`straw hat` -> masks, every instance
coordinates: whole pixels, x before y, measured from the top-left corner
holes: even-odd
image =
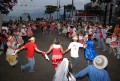
[[[72,39],[74,40],[78,40],[78,36],[76,35],[74,35]]]
[[[93,61],[94,66],[99,69],[104,69],[108,64],[108,60],[105,56],[101,55],[99,55],[95,57]]]
[[[35,37],[32,37],[28,40],[33,41],[35,40]]]

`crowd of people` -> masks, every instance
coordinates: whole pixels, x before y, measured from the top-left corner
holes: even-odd
[[[102,48],[104,52],[105,51],[109,51],[110,55],[112,53],[118,59],[120,59],[120,25],[116,24],[115,28],[111,25],[104,25],[100,23],[95,23],[83,21],[64,21],[56,20],[42,19],[44,20],[28,21],[22,21],[8,22],[4,22],[1,28],[0,35],[0,55],[2,54],[6,54],[6,59],[11,66],[14,67],[17,63],[18,62],[17,57],[18,57],[16,53],[15,55],[16,50],[21,51],[19,50],[26,49],[27,49],[27,55],[28,63],[24,64],[26,65],[21,65],[21,69],[23,72],[26,68],[30,67],[29,70],[29,72],[34,72],[34,67],[35,63],[34,56],[34,51],[40,52],[44,57],[46,55],[44,54],[49,54],[52,50],[52,63],[54,66],[56,72],[56,74],[59,69],[60,65],[60,63],[62,63],[64,57],[63,55],[70,51],[70,55],[72,60],[72,62],[66,64],[69,65],[70,63],[71,69],[71,70],[75,68],[76,64],[78,63],[78,59],[79,55],[78,52],[80,47],[84,48],[85,50],[85,56],[86,60],[88,63],[88,67],[84,70],[75,75],[76,78],[81,77],[89,72],[89,69],[94,67],[95,69],[94,62],[95,58],[99,56],[99,54],[94,48],[94,42],[97,41],[97,47],[95,48]],[[43,34],[57,34],[59,35],[64,36],[70,40],[74,40],[67,46],[69,47],[65,50],[63,50],[63,46],[62,46],[60,41],[59,38],[55,38],[54,42],[52,43],[48,51],[43,51],[38,49],[36,44],[35,43],[34,31],[38,30],[36,29],[41,29]],[[98,78],[95,78],[92,80],[93,78],[92,77],[89,81],[102,81],[100,80],[95,80]],[[104,76],[102,74],[106,73],[105,75],[107,78],[108,76],[105,70],[100,76],[100,77]],[[99,69],[98,67],[95,72],[98,73],[103,71],[98,71]],[[108,79],[109,80],[105,80],[101,79],[104,81],[110,81],[108,77]],[[98,63],[99,63],[103,60],[99,60]],[[106,65],[103,69],[108,65],[106,63]],[[90,72],[90,75],[92,75],[92,72]],[[55,78],[54,81],[57,81]],[[90,64],[92,63],[93,65]],[[68,80],[71,81],[73,80]]]

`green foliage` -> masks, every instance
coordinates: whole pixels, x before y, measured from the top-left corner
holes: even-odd
[[[90,0],[93,2],[97,2],[99,4],[105,3],[109,3],[113,1],[111,0]]]
[[[76,10],[75,6],[71,5],[73,4],[69,4],[65,6],[65,10],[68,12],[73,11],[71,10]]]
[[[98,15],[98,16],[102,16],[104,13],[104,12],[101,8],[101,7],[97,5],[93,7],[91,6],[87,6],[85,10],[85,12]]]
[[[0,0],[0,10],[1,14],[6,14],[7,15],[10,11],[10,9],[11,11],[14,5],[14,3],[17,3],[17,0]]]
[[[56,6],[51,5],[47,5],[46,7],[45,14],[50,14],[54,13],[54,12],[59,10],[60,9]]]

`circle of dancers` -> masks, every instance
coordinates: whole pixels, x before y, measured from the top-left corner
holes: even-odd
[[[76,81],[77,78],[85,76],[87,73],[89,76],[89,81],[97,81],[95,80],[102,81],[110,81],[110,79],[106,70],[104,69],[107,65],[108,60],[105,56],[101,56],[94,48],[95,44],[94,42],[97,41],[97,49],[103,49],[103,51],[107,51],[108,50],[110,54],[112,54],[118,59],[120,59],[120,25],[117,24],[114,28],[112,25],[106,25],[106,27],[100,23],[97,23],[93,24],[92,22],[88,22],[80,21],[82,22],[75,21],[73,22],[69,21],[65,22],[65,21],[54,20],[45,19],[47,20],[26,21],[6,22],[3,23],[0,34],[0,55],[5,54],[6,54],[6,59],[10,66],[15,67],[18,61],[17,59],[18,57],[17,53],[19,53],[22,49],[26,49],[27,51],[26,57],[28,61],[25,65],[21,65],[21,71],[25,71],[28,67],[29,68],[28,72],[35,72],[34,68],[35,64],[34,51],[36,51],[40,53],[44,57],[48,60],[50,60],[48,56],[46,56],[52,52],[52,59],[51,61],[54,67],[56,72],[53,81]],[[66,50],[63,50],[63,47],[59,38],[55,38],[53,42],[47,51],[43,51],[38,48],[35,42],[36,38],[34,36],[34,31],[39,31],[36,29],[41,29],[43,34],[57,34],[63,36],[67,38],[71,41]],[[75,75],[73,74],[73,70],[77,64],[79,60],[79,48],[83,48],[85,52],[85,56],[87,63],[88,66],[83,70],[79,72]],[[70,52],[71,61],[66,58],[64,58],[64,56],[69,50]],[[101,72],[100,76],[96,73]],[[105,76],[101,75],[105,73]],[[63,78],[58,77],[60,76],[63,77]],[[98,67],[102,67],[103,68],[98,68]],[[89,69],[93,69],[94,70],[89,70]],[[107,78],[108,79],[103,79],[103,78]]]

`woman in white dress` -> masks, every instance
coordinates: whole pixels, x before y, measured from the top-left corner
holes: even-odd
[[[75,77],[74,77],[70,71],[69,67],[71,67],[69,60],[66,58],[65,57],[61,63],[60,63],[56,72],[54,76],[53,81],[76,81]]]

